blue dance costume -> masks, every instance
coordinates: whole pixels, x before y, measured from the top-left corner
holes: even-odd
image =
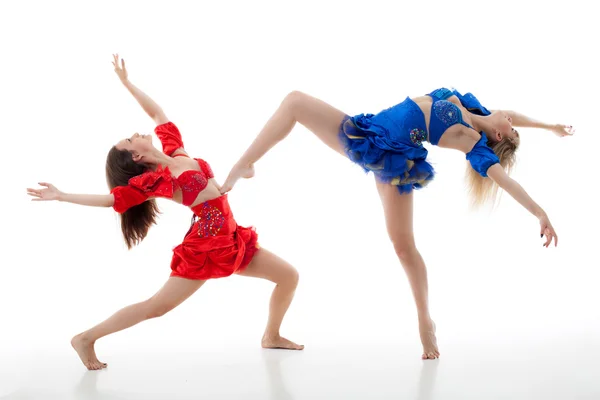
[[[380,182],[388,183],[396,186],[401,194],[425,187],[434,177],[434,170],[427,160],[428,150],[421,144],[426,140],[433,145],[438,145],[439,141],[448,128],[456,124],[472,127],[463,120],[461,111],[456,105],[446,99],[456,94],[464,108],[475,114],[484,115],[492,114],[470,93],[463,95],[455,90],[440,87],[427,95],[433,98],[428,136],[424,113],[409,96],[404,101],[377,114],[360,114],[352,117],[346,116],[340,126],[339,137],[350,160],[359,165],[367,172],[372,171]],[[487,144],[487,135],[480,131],[481,138],[466,156],[471,165],[481,176],[486,177],[488,168],[500,160]]]

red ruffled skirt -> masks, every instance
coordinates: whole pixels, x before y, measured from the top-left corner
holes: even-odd
[[[227,277],[244,269],[251,261],[259,247],[257,242],[258,236],[254,228],[248,228],[237,225],[227,199],[227,194],[193,207],[194,220],[182,243],[173,249],[173,256],[171,264],[171,276],[197,280],[204,280]]]

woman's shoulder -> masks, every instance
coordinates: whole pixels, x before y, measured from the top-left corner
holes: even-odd
[[[164,153],[169,156],[173,156],[177,154],[182,154],[187,155],[179,128],[171,121],[166,121],[156,126],[154,130],[155,133],[161,142],[163,149]]]

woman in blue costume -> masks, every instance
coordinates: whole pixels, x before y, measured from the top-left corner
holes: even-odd
[[[256,138],[232,169],[220,192],[225,193],[231,190],[238,179],[254,176],[254,165],[265,153],[288,135],[297,122],[305,126],[331,148],[368,171],[373,171],[385,215],[388,234],[409,280],[417,307],[420,336],[423,347],[422,359],[434,359],[439,357],[434,323],[429,314],[427,273],[425,264],[415,245],[413,230],[413,191],[424,187],[433,179],[434,170],[427,160],[427,152],[422,143],[426,141],[440,147],[462,151],[468,161],[468,179],[473,200],[478,203],[494,199],[498,188],[502,188],[539,220],[541,236],[547,235],[543,246],[548,247],[553,240],[556,247],[557,236],[546,213],[509,174],[521,138],[512,126],[547,129],[561,137],[573,134],[570,126],[543,123],[512,111],[489,111],[470,93],[463,95],[457,91],[441,88],[426,95],[412,98],[408,97],[402,102],[376,114],[362,114],[350,116],[320,100],[300,92],[292,92],[287,96]]]

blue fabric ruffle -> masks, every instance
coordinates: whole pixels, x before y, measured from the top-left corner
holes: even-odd
[[[374,114],[360,114],[353,117],[345,116],[340,128],[339,137],[342,143],[346,154],[350,160],[362,167],[365,172],[372,171],[380,182],[395,185],[401,194],[409,193],[413,190],[425,187],[434,177],[435,173],[433,168],[426,160],[428,152],[423,146],[411,146],[393,139],[385,126],[378,124],[373,121]]]

